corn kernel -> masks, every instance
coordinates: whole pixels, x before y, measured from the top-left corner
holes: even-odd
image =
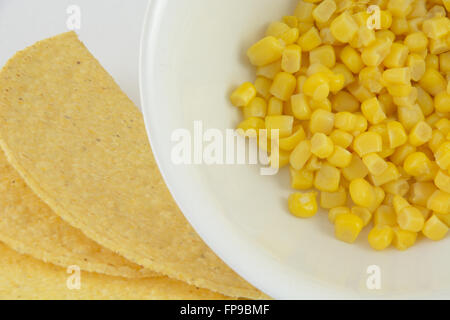
[[[359,207],[355,206],[357,207],[352,207],[351,212],[353,214],[359,217],[360,217],[363,222],[364,227],[368,225],[372,219],[373,215],[371,211],[367,208]]]
[[[343,169],[342,172],[343,176],[349,181],[352,181],[358,179],[362,179],[366,177],[369,173],[368,169],[367,168],[363,162],[361,158],[354,154],[353,155],[353,156],[349,166]]]
[[[311,117],[312,112],[308,102],[304,94],[300,93],[301,94],[293,95],[291,98],[291,103],[292,111],[295,117],[300,120],[309,120]]]
[[[446,113],[450,112],[450,94],[445,91],[441,91],[443,92],[437,94],[435,97],[435,109],[437,112]]]
[[[295,193],[290,196],[288,200],[289,208],[290,212],[295,216],[301,218],[310,218],[316,215],[318,208],[316,197],[316,193]]]
[[[450,73],[450,52],[446,52],[439,55],[439,59],[440,71],[443,73]]]
[[[324,45],[314,49],[310,52],[310,63],[313,64],[318,63],[329,68],[330,68],[334,67],[336,62],[336,58],[334,50],[332,46],[328,45]]]
[[[366,88],[359,82],[354,82],[347,87],[350,93],[362,103],[365,101],[374,97],[374,94],[371,92]]]
[[[445,36],[449,33],[448,20],[448,18],[444,17],[437,17],[424,21],[423,26],[423,31],[426,35],[429,38],[437,40]]]
[[[290,156],[290,163],[292,167],[296,170],[301,170],[305,165],[310,158],[311,156],[311,145],[310,141],[305,140],[301,142],[300,142],[293,151]]]
[[[361,218],[353,214],[341,214],[336,217],[335,224],[335,232],[336,238],[344,242],[350,243],[354,243],[362,230],[364,226],[364,223]]]
[[[278,73],[282,71],[281,68],[281,60],[279,60],[265,66],[259,67],[257,68],[256,75],[259,76],[265,77],[265,78],[273,80]]]
[[[412,145],[417,147],[422,145],[426,143],[431,140],[432,136],[432,129],[425,121],[421,121],[414,126],[410,133],[409,138],[409,143]]]
[[[401,229],[397,227],[393,227],[394,234],[394,238],[392,244],[399,250],[404,251],[413,246],[415,243],[417,239],[417,233],[404,230]]]
[[[291,74],[285,72],[281,72],[276,75],[270,90],[270,93],[277,98],[283,101],[287,101],[291,96],[294,92],[296,88],[296,78]]]
[[[436,176],[434,180],[435,185],[442,191],[447,192],[445,193],[450,193],[450,175],[447,174],[441,170],[440,170]]]
[[[333,129],[334,125],[335,117],[333,113],[320,109],[316,109],[313,113],[311,117],[310,124],[310,129],[311,133],[323,133],[327,135],[331,133]]]
[[[399,166],[403,166],[403,164],[407,157],[411,154],[415,152],[416,152],[416,148],[408,144],[404,144],[396,149],[393,155],[391,155],[390,160],[395,164]]]
[[[389,54],[393,42],[388,39],[376,39],[370,46],[363,49],[362,51],[361,58],[365,65],[375,67],[379,66]]]
[[[282,22],[277,22],[272,22],[268,27],[266,31],[266,36],[270,36],[274,37],[279,38],[286,32],[290,30],[289,26],[286,24]]]
[[[305,82],[307,79],[307,77],[303,75],[301,75],[297,77],[297,87],[296,92],[299,93],[303,93],[303,86]]]
[[[306,33],[299,37],[298,43],[299,44],[303,51],[308,52],[318,47],[322,44],[322,40],[320,36],[319,32],[315,27],[311,27]]]
[[[435,127],[445,135],[447,135],[449,132],[450,134],[450,120],[446,119],[447,118],[442,118],[434,124]]]
[[[408,206],[399,211],[397,215],[397,221],[401,229],[404,230],[414,232],[420,232],[423,228],[425,223],[425,219],[420,210],[412,206]]]
[[[347,207],[337,207],[335,208],[331,208],[329,211],[328,218],[330,222],[334,224],[336,220],[337,217],[344,214],[351,214],[351,212],[349,208]]]
[[[442,76],[438,70],[430,68],[427,67],[426,71],[422,78],[419,82],[419,85],[426,91],[432,95],[435,96],[441,92],[446,90],[446,86],[447,86],[445,78]]]
[[[373,153],[366,155],[363,157],[363,161],[366,166],[371,174],[376,175],[381,175],[384,171],[388,169],[388,165],[386,161],[377,154],[376,153]]]
[[[312,14],[314,18],[317,22],[324,23],[328,21],[336,10],[338,9],[334,0],[325,0],[317,6],[313,11]]]
[[[285,151],[292,151],[301,141],[305,140],[306,136],[306,134],[302,126],[300,125],[299,125],[294,128],[293,132],[294,132],[291,136],[279,139],[279,148]]]
[[[403,44],[399,43],[393,43],[390,52],[383,62],[386,67],[389,68],[399,68],[404,66],[408,57],[409,51],[409,47]]]
[[[428,238],[434,241],[439,241],[445,238],[450,228],[435,215],[434,215],[430,218],[429,218],[425,225],[423,229],[423,234]]]
[[[362,157],[370,153],[376,153],[382,151],[382,139],[381,135],[375,132],[365,132],[355,138],[353,145],[354,150],[357,152],[360,157]]]
[[[314,4],[301,0],[300,0],[297,5],[296,9],[295,10],[295,15],[300,22],[313,22],[313,18],[312,13],[316,6]]]
[[[311,109],[315,111],[315,110],[320,109],[330,112],[332,111],[332,107],[331,102],[329,99],[317,100],[311,99],[310,102]]]
[[[340,187],[338,191],[334,192],[321,192],[320,201],[320,206],[325,209],[330,209],[344,206],[347,202],[347,193],[345,189],[346,188]]]
[[[354,73],[358,73],[362,70],[363,66],[363,62],[359,53],[354,49],[350,46],[346,46],[340,53],[340,58],[341,60],[348,69]]]
[[[434,154],[445,141],[446,140],[445,136],[442,132],[438,130],[434,130],[432,136],[431,140],[429,141],[428,146]]]
[[[389,140],[389,144],[391,148],[395,148],[399,147],[403,145],[408,141],[408,137],[405,130],[403,126],[400,122],[396,121],[391,121],[387,123],[387,128]]]
[[[345,65],[341,63],[337,63],[335,67],[331,70],[336,74],[340,74],[344,75],[345,80],[344,87],[348,86],[350,84],[355,81],[353,74]],[[340,54],[341,53],[337,54],[340,55]]]
[[[268,107],[267,114],[269,116],[275,116],[282,115],[283,111],[283,102],[277,98],[273,97],[271,97],[268,103]]]
[[[283,34],[282,34],[280,38],[286,45],[291,45],[297,42],[299,38],[300,34],[298,28],[292,28]]]
[[[338,112],[335,116],[335,127],[344,131],[351,132],[355,130],[357,118],[353,113],[347,112]]]
[[[404,42],[405,44],[408,48],[410,52],[419,52],[427,48],[428,46],[428,39],[426,35],[422,32],[416,32],[414,33],[408,34],[405,38]]]
[[[402,106],[398,108],[398,117],[401,123],[407,131],[411,130],[414,126],[416,124],[421,121],[425,119],[424,115],[419,105],[414,105],[412,106]]]
[[[303,92],[307,95],[315,100],[322,100],[327,98],[329,94],[330,90],[329,81],[327,76],[325,73],[319,72],[309,77],[305,82],[303,88]]]
[[[428,54],[425,59],[426,61],[426,66],[427,68],[432,69],[439,70],[439,59],[437,55],[429,54]]]
[[[450,168],[450,141],[449,141],[442,144],[435,153],[436,162],[441,169],[445,170],[449,170]]]
[[[354,37],[358,30],[358,25],[348,11],[343,12],[343,13],[333,20],[330,26],[330,29],[334,37],[339,41],[343,43],[348,43]]]
[[[411,189],[409,197],[409,201],[415,205],[426,206],[427,206],[428,199],[432,196],[437,189],[436,188],[433,183],[427,182],[415,182],[411,187]]]
[[[338,169],[328,164],[324,164],[319,170],[316,174],[315,178],[314,183],[315,188],[321,191],[330,192],[334,192],[338,191],[341,173]]]
[[[301,60],[302,54],[300,46],[296,45],[290,45],[286,47],[287,48],[283,51],[282,60],[282,70],[288,73],[295,73],[299,71],[301,66]]]
[[[298,26],[298,18],[295,16],[284,16],[283,18],[283,22],[289,26],[291,28],[297,28]]]
[[[361,109],[363,113],[366,118],[371,124],[376,124],[374,125],[381,123],[388,118],[386,116],[382,109],[381,105],[376,97],[373,98],[365,101],[361,104]]]
[[[339,146],[345,149],[346,149],[352,144],[353,140],[353,135],[347,132],[340,130],[334,130],[330,135],[331,140],[332,140],[336,147]]]
[[[337,112],[355,112],[360,108],[360,104],[358,100],[352,95],[349,93],[345,91],[340,91],[335,95],[333,96],[331,101],[333,110]]]
[[[425,73],[426,69],[426,65],[424,60],[418,54],[414,53],[413,53],[408,56],[407,61],[407,65],[411,72],[411,79],[415,81],[420,81],[420,80],[423,76]]]
[[[306,165],[306,169],[314,172],[320,170],[323,164],[321,160],[315,156],[313,154],[310,159],[308,161]]]
[[[370,207],[376,200],[376,195],[373,186],[364,179],[356,179],[351,181],[349,189],[350,194],[352,199],[354,203],[362,207]]]
[[[242,131],[243,136],[256,137],[259,133],[259,131],[265,128],[265,124],[263,119],[254,117],[252,118],[248,118],[243,121],[238,125],[237,129]]]
[[[290,167],[291,181],[291,186],[293,189],[300,190],[307,190],[313,188],[314,174],[312,171],[306,170],[295,170],[294,168]]]
[[[267,111],[267,104],[266,102],[263,98],[257,97],[252,100],[248,106],[243,108],[244,117],[245,119],[255,117],[265,118]]]
[[[284,48],[280,41],[274,37],[270,36],[261,40],[252,46],[247,52],[247,54],[252,64],[259,67],[267,65],[274,62],[278,60],[282,57],[282,53]]]
[[[315,133],[311,140],[311,152],[316,156],[321,159],[325,159],[329,157],[333,152],[334,150],[334,146],[332,140],[324,134],[322,133]]]
[[[366,67],[360,71],[359,76],[360,83],[367,89],[371,92],[376,93],[380,93],[383,88],[382,79],[382,74],[379,68],[377,67]]]
[[[267,130],[269,135],[271,134],[272,130],[279,130],[279,137],[282,138],[288,137],[292,135],[294,118],[291,116],[267,116],[265,119],[265,126]]]
[[[397,85],[402,85],[409,84],[411,80],[411,73],[409,68],[393,68],[391,69],[387,69],[383,74],[383,80],[387,83]]]
[[[397,218],[396,214],[394,210],[391,206],[383,205],[382,205],[375,211],[373,220],[375,226],[388,226],[393,227],[397,225]]]
[[[390,0],[388,4],[388,8],[389,12],[391,12],[393,16],[398,17],[406,17],[412,10],[412,0]]]
[[[368,241],[372,248],[378,251],[380,251],[384,250],[389,247],[392,243],[394,237],[394,233],[391,227],[387,226],[375,226],[370,232],[368,236]]]
[[[370,179],[374,186],[381,186],[392,181],[399,179],[401,175],[400,174],[398,169],[393,163],[389,162],[388,163],[388,169],[384,171],[381,175],[370,175]]]
[[[269,158],[269,162],[271,167],[273,168],[277,168],[279,169],[285,167],[289,164],[290,154],[289,152],[282,150],[278,150],[278,152],[276,152],[272,151]]]
[[[410,175],[415,177],[428,174],[430,170],[430,161],[426,155],[422,152],[416,152],[411,154],[405,159],[404,166],[405,171]]]
[[[419,86],[416,87],[417,91],[417,102],[419,105],[422,111],[425,116],[428,116],[434,112],[434,102],[430,95],[424,90]]]
[[[450,214],[450,194],[440,190],[436,190],[431,196],[428,200],[427,204],[427,208],[437,213],[442,214]]]
[[[246,82],[233,92],[230,98],[232,104],[237,107],[244,107],[248,105],[256,96],[257,92],[255,87],[252,83],[248,82]]]
[[[430,53],[433,55],[439,55],[446,52],[450,50],[450,46],[448,41],[446,38],[442,38],[440,39],[436,39],[438,40],[432,39],[430,41],[430,47],[429,45]]]
[[[393,201],[392,204],[397,215],[404,209],[411,206],[408,201],[404,198],[400,196],[397,195],[393,197]]]
[[[394,181],[393,181],[383,185],[383,189],[387,192],[391,194],[398,195],[403,197],[404,196],[408,193],[410,187],[407,179],[402,179]]]
[[[349,166],[351,162],[352,158],[352,154],[350,152],[343,148],[339,146],[335,146],[332,155],[327,158],[328,162],[333,165],[339,168],[345,168]]]

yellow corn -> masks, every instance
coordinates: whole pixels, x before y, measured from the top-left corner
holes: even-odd
[[[294,28],[298,27],[298,18],[295,16],[284,16],[283,18],[283,22],[289,26],[290,28]]]
[[[307,190],[313,188],[314,174],[312,171],[301,169],[303,170],[295,170],[294,168],[290,167],[291,181],[291,186],[293,189],[302,190]]]
[[[384,185],[383,184],[383,189],[387,192],[391,194],[398,195],[403,197],[407,194],[410,188],[409,184],[407,179],[400,179],[402,180],[398,180],[390,182]]]
[[[392,243],[394,236],[394,232],[390,226],[382,226],[376,225],[370,232],[368,236],[368,241],[372,248],[378,251],[380,251],[384,250],[389,247]]]
[[[333,208],[345,206],[347,202],[347,193],[345,189],[346,188],[340,187],[338,191],[334,192],[321,192],[320,201],[320,206],[325,209],[331,209]]]
[[[257,92],[255,87],[252,83],[248,82],[246,82],[233,92],[230,98],[232,104],[237,107],[244,107],[248,105],[256,96]]]
[[[371,206],[376,200],[376,195],[373,186],[364,179],[354,179],[350,184],[349,191],[352,199],[354,203],[358,205],[366,208]]]
[[[448,52],[446,52],[439,55],[439,59],[440,71],[443,73],[450,73],[450,51]]]
[[[371,174],[374,175],[381,175],[384,171],[388,169],[388,165],[386,161],[377,154],[375,153],[370,153],[372,154],[368,154],[363,157],[363,161],[366,166]]]
[[[254,117],[246,119],[239,124],[237,128],[239,130],[241,130],[243,135],[251,137],[256,137],[259,133],[260,130],[265,129],[265,123],[263,119]]]
[[[312,14],[315,20],[320,23],[324,23],[328,21],[336,10],[338,9],[334,0],[325,0],[317,6],[313,11]]]
[[[450,194],[440,190],[436,190],[431,196],[428,200],[427,204],[427,208],[437,213],[442,214],[450,214]]]
[[[393,227],[394,234],[394,238],[392,243],[398,250],[403,251],[407,250],[408,249],[414,245],[417,239],[417,233],[409,231],[403,230],[397,227]]]
[[[411,79],[411,72],[409,68],[393,68],[391,69],[387,69],[383,74],[383,80],[387,83],[397,85],[406,85],[410,83]]]
[[[414,147],[408,144],[405,144],[396,149],[393,155],[391,155],[390,159],[395,165],[399,166],[403,166],[403,164],[406,158],[417,150],[416,147]]]
[[[293,151],[290,156],[290,163],[292,167],[296,170],[302,170],[305,165],[310,158],[311,156],[311,145],[310,141],[305,140],[301,142],[300,142]]]
[[[436,162],[441,169],[446,170],[450,170],[450,141],[446,141],[448,142],[442,143],[442,144],[435,153]]]
[[[428,174],[430,170],[430,161],[428,157],[422,152],[415,152],[411,154],[405,159],[404,166],[404,170],[410,175],[416,177]]]
[[[420,52],[428,47],[428,39],[426,35],[422,32],[416,32],[410,34],[406,36],[404,42],[405,44],[408,48],[410,52]]]
[[[420,232],[423,228],[425,223],[425,219],[420,210],[412,206],[408,206],[399,211],[397,215],[397,221],[401,229],[408,231],[415,232]]]
[[[403,145],[408,141],[408,137],[405,130],[403,126],[400,122],[396,121],[391,121],[387,123],[387,128],[389,140],[389,144],[391,148],[395,148],[399,147]]]
[[[341,206],[343,207],[339,207],[331,208],[329,211],[328,218],[330,222],[334,224],[336,220],[337,217],[344,214],[351,214],[351,212],[349,208],[347,207]]]
[[[314,111],[311,117],[309,129],[310,129],[311,133],[323,133],[327,135],[331,133],[333,129],[334,125],[335,117],[333,113],[331,112],[320,109]]]
[[[296,88],[296,78],[291,74],[285,72],[281,72],[276,75],[271,87],[270,92],[272,95],[283,101],[287,101],[291,96],[294,92]]]
[[[299,93],[301,94],[293,95],[291,98],[291,103],[292,111],[295,117],[300,120],[309,120],[311,117],[312,112],[306,97],[303,93]]]
[[[268,104],[267,115],[272,116],[282,115],[283,111],[283,101],[279,100],[278,98],[272,97],[269,100]]]
[[[349,243],[354,243],[362,230],[364,226],[364,223],[361,218],[353,214],[341,214],[336,217],[335,224],[335,234],[337,239]]]
[[[300,22],[313,22],[313,18],[312,13],[316,6],[314,4],[307,2],[303,0],[300,0],[297,5],[296,9],[295,10],[295,15]]]
[[[428,146],[433,153],[435,153],[438,149],[445,141],[446,139],[444,134],[439,130],[434,130],[432,136],[431,140],[429,141]]]
[[[416,54],[417,53],[413,53],[408,56],[407,61],[407,65],[411,72],[411,79],[415,81],[420,81],[424,74],[426,70],[426,66],[425,62],[420,55]]]
[[[388,118],[384,112],[383,113],[382,107],[380,103],[376,97],[373,98],[365,101],[361,104],[361,109],[365,117],[370,123],[375,125],[381,123]]]
[[[323,133],[315,133],[312,138],[311,141],[311,152],[320,159],[325,159],[332,155],[332,154],[334,150],[334,145],[331,139],[328,137]]]
[[[354,73],[359,73],[362,69],[364,65],[360,55],[355,49],[350,46],[346,46],[340,53],[340,59],[349,70]]]
[[[374,97],[374,94],[371,92],[359,82],[354,82],[347,87],[350,93],[362,103],[365,101]]]
[[[430,69],[433,69],[438,70],[439,68],[439,59],[437,55],[429,54],[428,54],[425,59],[426,63],[426,67]]]
[[[344,85],[345,88],[347,86],[354,81],[354,77],[352,72],[343,64],[341,63],[337,63],[335,67],[331,70],[336,74],[340,74],[344,75],[345,80]]]
[[[322,161],[317,158],[316,156],[312,155],[306,164],[306,169],[314,172],[319,171],[323,164]]]
[[[336,147],[338,146],[342,148],[346,149],[352,144],[353,140],[353,135],[349,133],[342,130],[334,130],[330,135],[330,137]]]
[[[412,106],[402,106],[398,107],[398,117],[400,121],[404,127],[407,131],[411,130],[417,123],[424,120],[425,118],[423,113],[419,105],[414,105]]]
[[[450,94],[445,91],[442,91],[435,96],[435,109],[437,112],[446,113],[450,112]]]
[[[432,128],[425,121],[421,121],[414,126],[410,133],[409,138],[409,143],[412,145],[417,147],[422,145],[426,143],[431,140],[432,136]]]
[[[270,166],[273,168],[277,168],[279,169],[285,167],[289,164],[290,154],[289,152],[282,150],[278,150],[278,152],[276,152],[272,151],[269,158]]]
[[[302,54],[300,46],[296,45],[290,45],[286,47],[286,48],[283,52],[282,58],[282,62],[281,64],[282,70],[288,73],[295,73],[299,71],[301,67],[301,60]]]
[[[445,78],[442,76],[438,70],[430,68],[427,67],[425,73],[419,82],[419,85],[426,91],[432,95],[435,96],[441,92],[446,90],[446,86],[447,86]]]
[[[388,68],[399,68],[404,66],[408,57],[409,49],[410,51],[409,46],[405,45],[401,43],[393,43],[391,47],[391,51],[390,52],[383,62],[384,65]],[[405,42],[406,44],[406,39]]]
[[[330,192],[334,192],[338,191],[341,173],[337,168],[332,166],[328,164],[324,164],[319,170],[316,174],[315,178],[314,183],[315,188],[321,191]]]
[[[414,204],[417,205],[423,206],[427,206],[428,199],[432,196],[435,191],[437,190],[433,183],[427,182],[417,182],[413,184],[412,184],[409,197],[409,201]]]
[[[333,96],[331,100],[332,104],[332,109],[337,112],[342,112],[346,111],[349,112],[353,112],[357,111],[360,107],[360,103],[358,101],[354,96],[349,93],[345,91],[340,91],[335,95]]]
[[[264,66],[279,60],[282,56],[283,51],[284,47],[280,41],[280,40],[272,36],[270,36],[261,40],[255,44],[247,51],[247,55],[249,58],[251,63],[256,66],[261,67],[259,66]]]
[[[285,151],[292,151],[301,141],[305,140],[306,136],[304,129],[301,125],[299,125],[295,127],[294,126],[293,133],[291,136],[279,139],[279,148]]]
[[[332,46],[328,45],[324,45],[314,49],[310,52],[310,63],[313,64],[318,63],[329,68],[331,68],[335,66],[336,60],[335,52]]]
[[[301,36],[299,37],[298,44],[302,49],[304,51],[308,52],[316,48],[322,44],[322,40],[320,36],[319,32],[315,27],[311,27],[308,31]]]
[[[355,138],[353,145],[353,148],[358,154],[361,157],[370,153],[376,153],[382,151],[382,139],[381,135],[375,132],[365,132]]]
[[[267,110],[267,104],[266,102],[263,98],[257,97],[251,101],[249,105],[243,108],[244,118],[248,118],[257,117],[263,118],[266,116]]]
[[[316,197],[316,193],[294,193],[289,197],[288,202],[290,212],[295,216],[301,218],[310,218],[316,215],[318,208]]]
[[[350,42],[357,32],[358,30],[358,24],[354,20],[352,16],[346,11],[333,20],[330,26],[330,29],[333,35],[337,40],[341,42],[346,43]]]
[[[262,77],[257,77],[257,78],[254,85],[257,91],[258,95],[262,97],[266,100],[270,99],[271,95],[270,92],[270,90],[272,83],[273,82],[269,79]]]
[[[372,213],[368,208],[360,207],[352,207],[351,212],[353,214],[361,218],[364,227],[368,225],[372,219]]]
[[[435,215],[428,219],[428,220],[425,224],[425,225],[422,232],[428,238],[434,241],[439,241],[445,238],[450,228]]]
[[[447,35],[450,31],[449,25],[448,18],[444,17],[434,17],[436,18],[429,19],[423,22],[423,31],[427,36],[429,38],[437,40]]]
[[[351,162],[352,158],[352,154],[347,150],[344,148],[340,146],[334,146],[334,150],[332,154],[327,159],[330,164],[339,168],[345,168],[349,166]]]
[[[416,87],[417,91],[417,102],[421,108],[422,112],[425,116],[428,116],[432,114],[434,110],[434,102],[431,96],[423,89],[419,86]]]
[[[398,169],[393,163],[387,161],[388,167],[381,175],[370,175],[371,182],[376,186],[381,186],[392,181],[396,180],[400,178],[400,173]]]
[[[368,66],[376,67],[380,65],[388,55],[390,51],[393,42],[389,39],[381,39],[377,38],[369,47],[364,48],[361,55],[362,61]]]
[[[450,193],[450,175],[446,174],[444,171],[440,170],[436,176],[434,180],[435,185],[442,191],[447,192],[445,193]]]
[[[358,179],[362,179],[366,177],[369,173],[367,168],[360,157],[355,154],[353,154],[352,159],[349,166],[347,167],[342,170],[343,175],[348,181],[352,181]]]
[[[303,88],[303,92],[308,96],[316,100],[322,100],[327,98],[330,92],[329,80],[325,73],[319,72],[309,77],[305,82]]]
[[[256,75],[259,76],[265,77],[265,78],[273,80],[278,73],[282,71],[281,68],[281,60],[279,60],[265,66],[259,67],[257,68]]]
[[[375,211],[374,216],[374,225],[377,226],[388,226],[393,227],[397,225],[397,218],[396,214],[394,210],[391,206],[383,205],[382,205]]]

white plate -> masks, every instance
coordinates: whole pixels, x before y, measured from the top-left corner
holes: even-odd
[[[193,121],[202,120],[206,128],[233,129],[240,119],[240,112],[228,102],[230,90],[245,80],[253,80],[254,72],[245,58],[245,50],[261,37],[268,22],[276,20],[293,11],[296,1],[292,0],[160,0],[152,0],[149,6],[143,34],[140,66],[142,105],[152,146],[161,170],[170,189],[181,209],[197,231],[210,247],[237,272],[254,285],[273,297],[281,299],[324,298],[449,298],[450,270],[449,239],[438,243],[424,240],[407,252],[399,252],[394,249],[379,253],[370,250],[364,233],[356,245],[348,245],[335,240],[325,212],[320,212],[314,219],[302,220],[291,217],[286,210],[286,199],[290,192],[287,172],[275,177],[261,176],[256,166],[236,166],[174,165],[171,160],[171,133],[178,128],[193,130]],[[367,283],[373,270],[379,271],[381,288],[377,290]]]

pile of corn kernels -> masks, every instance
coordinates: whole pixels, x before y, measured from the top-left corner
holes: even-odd
[[[242,109],[244,120],[237,128],[244,130],[279,130],[278,151],[270,154],[273,166],[290,168],[292,188],[297,191],[288,198],[288,210],[296,217],[307,218],[315,216],[319,205],[329,212],[329,219],[334,225],[337,239],[350,243],[355,242],[363,229],[370,226],[368,241],[375,250],[384,250],[392,245],[399,250],[406,250],[416,243],[419,234],[435,241],[445,239],[450,226],[450,51],[450,0],[384,0],[370,1],[336,0],[300,0],[293,16],[285,16],[281,21],[270,23],[264,38],[252,46],[247,53],[249,60],[256,68],[256,79],[253,83],[245,82],[231,94],[231,104]]]

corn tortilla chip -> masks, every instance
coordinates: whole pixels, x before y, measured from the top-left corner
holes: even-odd
[[[132,263],[120,256],[100,246],[64,221],[58,216],[30,190],[18,173],[8,163],[4,154],[0,150],[0,240],[20,253],[29,255],[40,260],[64,267],[77,264],[82,270],[129,278],[139,278],[157,276],[154,272]]]
[[[52,208],[55,213],[96,242],[133,262],[160,273],[179,280],[233,297],[262,298],[267,297],[242,279],[221,261],[198,236],[179,210],[165,185],[154,159],[149,145],[141,113],[79,40],[75,33],[70,32],[42,41],[16,54],[0,72],[0,143],[9,161],[35,193]]]
[[[0,299],[20,300],[62,300],[66,299],[77,300],[170,300],[180,299],[209,300],[224,300],[229,298],[205,289],[200,289],[182,282],[164,277],[158,277],[139,279],[128,279],[85,272],[80,272],[80,289],[70,290],[67,284],[69,278],[69,284],[76,285],[77,281],[70,281],[70,277],[74,275],[73,270],[69,274],[66,269],[40,261],[26,255],[22,255],[12,250],[4,244],[0,242]]]

